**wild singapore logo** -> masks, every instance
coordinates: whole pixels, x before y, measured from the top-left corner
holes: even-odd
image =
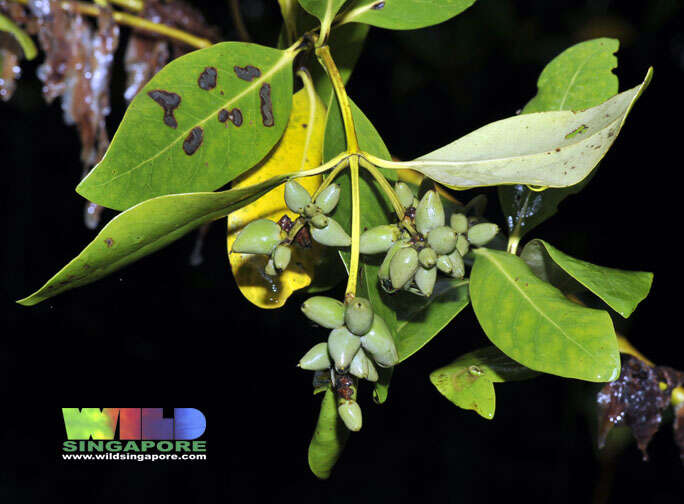
[[[62,408],[66,438],[62,445],[62,459],[67,460],[96,461],[119,460],[147,461],[206,460],[207,442],[201,438],[206,430],[206,416],[197,408]]]

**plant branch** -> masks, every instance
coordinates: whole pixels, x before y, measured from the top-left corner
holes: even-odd
[[[348,281],[345,293],[345,300],[356,295],[357,282],[360,256],[360,199],[359,176],[359,160],[358,156],[351,156],[349,159],[350,173],[351,177],[352,209],[351,238],[351,255]]]

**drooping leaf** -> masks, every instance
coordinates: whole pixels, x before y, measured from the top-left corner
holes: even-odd
[[[434,371],[430,375],[430,380],[440,393],[457,406],[466,409],[473,410],[486,419],[493,419],[495,411],[495,396],[494,383],[524,380],[534,377],[536,373],[514,361],[493,346],[482,348],[462,356],[450,364]]]
[[[321,408],[314,434],[309,446],[308,455],[309,466],[314,475],[321,479],[326,479],[330,477],[333,467],[339,458],[349,436],[350,432],[339,417],[337,410],[337,403],[334,392],[328,388],[321,404]]]
[[[476,0],[390,0],[386,1],[372,0],[356,0],[341,17],[341,23],[355,22],[364,23],[383,28],[398,30],[407,30],[421,28],[441,23],[461,13],[473,4]]]
[[[323,248],[317,246],[310,249],[293,248],[293,256],[289,266],[282,274],[272,277],[263,272],[269,257],[264,255],[229,253],[240,229],[255,219],[270,219],[277,222],[284,214],[295,221],[297,214],[288,210],[284,202],[284,186],[278,186],[254,202],[228,215],[228,229],[227,244],[232,271],[238,286],[246,298],[260,308],[277,308],[282,306],[294,291],[307,287],[311,282],[316,264],[323,256]],[[306,89],[302,89],[292,97],[292,112],[285,132],[277,147],[264,164],[249,171],[236,180],[233,187],[238,188],[253,185],[277,175],[288,173],[294,168],[309,169],[320,165],[322,156],[325,108],[317,96],[313,105],[313,123],[310,114],[310,105]],[[312,194],[323,179],[318,175],[297,180]]]
[[[1,13],[0,14],[0,32],[5,32],[9,33],[14,37],[21,47],[25,57],[27,60],[31,60],[35,58],[37,54],[37,48],[30,36],[10,19]]]
[[[545,67],[538,80],[538,93],[523,109],[522,114],[558,110],[581,110],[596,106],[609,99],[618,93],[618,77],[612,72],[617,65],[617,59],[614,55],[620,45],[617,39],[600,38],[583,42],[570,47],[554,59]],[[541,192],[534,192],[522,185],[502,186],[497,189],[509,232],[518,227],[517,236],[522,236],[555,214],[558,206],[565,198],[582,190],[591,177],[591,174],[579,183],[566,188],[549,189]]]
[[[620,270],[596,265],[576,259],[563,253],[543,240],[533,240],[525,246],[521,259],[534,263],[533,270],[540,269],[542,275],[547,275],[547,281],[562,281],[557,274],[552,273],[550,277],[547,272],[554,267],[549,264],[550,260],[560,269],[598,297],[625,318],[629,317],[639,303],[648,295],[653,279],[653,274],[648,272]]]
[[[202,224],[224,216],[253,201],[284,181],[288,177],[280,176],[254,186],[214,193],[192,193],[162,196],[145,201],[120,214],[107,224],[87,247],[48,281],[44,286],[28,297],[18,301],[21,305],[31,306],[65,291],[91,283],[168,245]]]
[[[131,103],[105,157],[77,187],[77,192],[92,201],[116,209],[125,209],[143,200],[164,194],[212,190],[222,186],[259,162],[281,137],[289,118],[292,102],[292,62],[298,51],[293,49],[283,51],[257,45],[237,42],[226,42],[193,52],[171,62],[146,85]]]
[[[555,187],[565,187],[579,183],[589,174],[606,153],[619,133],[632,106],[650,81],[652,73],[650,69],[643,83],[608,100],[600,105],[581,112],[555,111],[519,115],[489,124],[448,145],[407,164],[407,166],[423,173],[436,181],[452,187],[471,187],[508,184],[522,184]]]
[[[567,299],[561,291],[537,277],[522,259],[512,254],[483,248],[474,250],[475,259],[470,278],[470,295],[475,313],[481,326],[492,343],[509,357],[531,369],[560,376],[598,382],[615,380],[619,372],[619,358],[616,336],[610,316],[607,312],[583,307]]]

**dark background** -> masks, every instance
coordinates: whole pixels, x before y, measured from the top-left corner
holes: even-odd
[[[320,482],[308,471],[306,455],[320,400],[310,396],[310,374],[295,370],[297,359],[326,333],[309,327],[297,308],[302,297],[294,297],[285,309],[263,313],[240,297],[227,265],[222,224],[214,225],[207,238],[204,263],[195,269],[187,265],[194,235],[104,280],[28,309],[12,303],[33,291],[79,251],[93,236],[82,224],[83,201],[73,192],[81,171],[76,131],[63,125],[59,106],[43,104],[34,64],[28,64],[13,101],[0,104],[0,137],[2,198],[0,391],[3,405],[0,423],[0,502],[163,502],[177,497],[196,502],[278,501],[373,502],[396,501],[493,502],[503,499],[525,499],[529,502],[683,502],[684,473],[668,422],[654,438],[645,464],[633,443],[614,459],[601,465],[595,450],[595,385],[550,377],[497,386],[497,413],[493,422],[459,409],[440,396],[427,379],[432,370],[486,342],[469,308],[427,347],[396,370],[388,402],[380,408],[363,396],[364,429],[352,437],[330,481]],[[481,0],[464,14],[439,26],[412,32],[394,32],[373,28],[348,90],[380,131],[393,154],[407,160],[445,144],[482,125],[514,114],[535,94],[537,76],[549,60],[574,43],[602,35],[621,39],[618,71],[622,90],[638,85],[651,64],[655,69],[654,79],[588,188],[562,205],[560,213],[533,233],[572,255],[603,265],[656,272],[653,291],[628,322],[616,319],[616,326],[656,363],[684,369],[681,337],[681,259],[676,237],[680,232],[681,121],[684,60],[684,31],[682,1],[621,2],[613,1]],[[107,404],[196,406],[207,414],[209,461],[183,464],[134,462],[91,465],[61,462],[58,449],[64,437],[61,406]],[[281,20],[276,2],[242,1],[246,22],[255,41],[272,45]],[[226,2],[197,1],[230,39],[236,39]],[[112,133],[123,112],[123,73],[119,66],[113,85]],[[495,192],[490,191],[489,217],[501,221]],[[596,487],[606,500],[593,499]]]

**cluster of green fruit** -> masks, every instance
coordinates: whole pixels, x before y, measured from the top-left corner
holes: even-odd
[[[405,219],[415,228],[416,233],[412,235],[401,224],[383,225],[365,231],[360,237],[360,251],[364,254],[386,253],[378,273],[380,284],[386,292],[393,293],[401,289],[420,295],[429,297],[432,293],[436,282],[438,269],[444,274],[459,279],[464,277],[465,273],[464,257],[468,252],[471,245],[480,246],[484,245],[493,239],[500,230],[496,224],[469,219],[464,213],[455,213],[451,215],[449,225],[446,225],[445,211],[439,195],[433,190],[428,190],[418,202],[408,185],[399,181],[395,186],[395,191],[401,203],[407,210]]]
[[[301,306],[302,311],[310,320],[323,327],[331,330],[327,341],[315,345],[303,356],[298,365],[302,369],[320,372],[330,370],[332,383],[337,393],[338,401],[338,414],[350,431],[359,431],[362,425],[362,416],[360,407],[356,401],[356,378],[376,382],[379,376],[375,365],[386,368],[394,366],[399,360],[398,353],[391,333],[384,320],[373,311],[371,304],[367,299],[360,297],[349,297],[345,303],[329,297],[317,296],[308,299]]]

